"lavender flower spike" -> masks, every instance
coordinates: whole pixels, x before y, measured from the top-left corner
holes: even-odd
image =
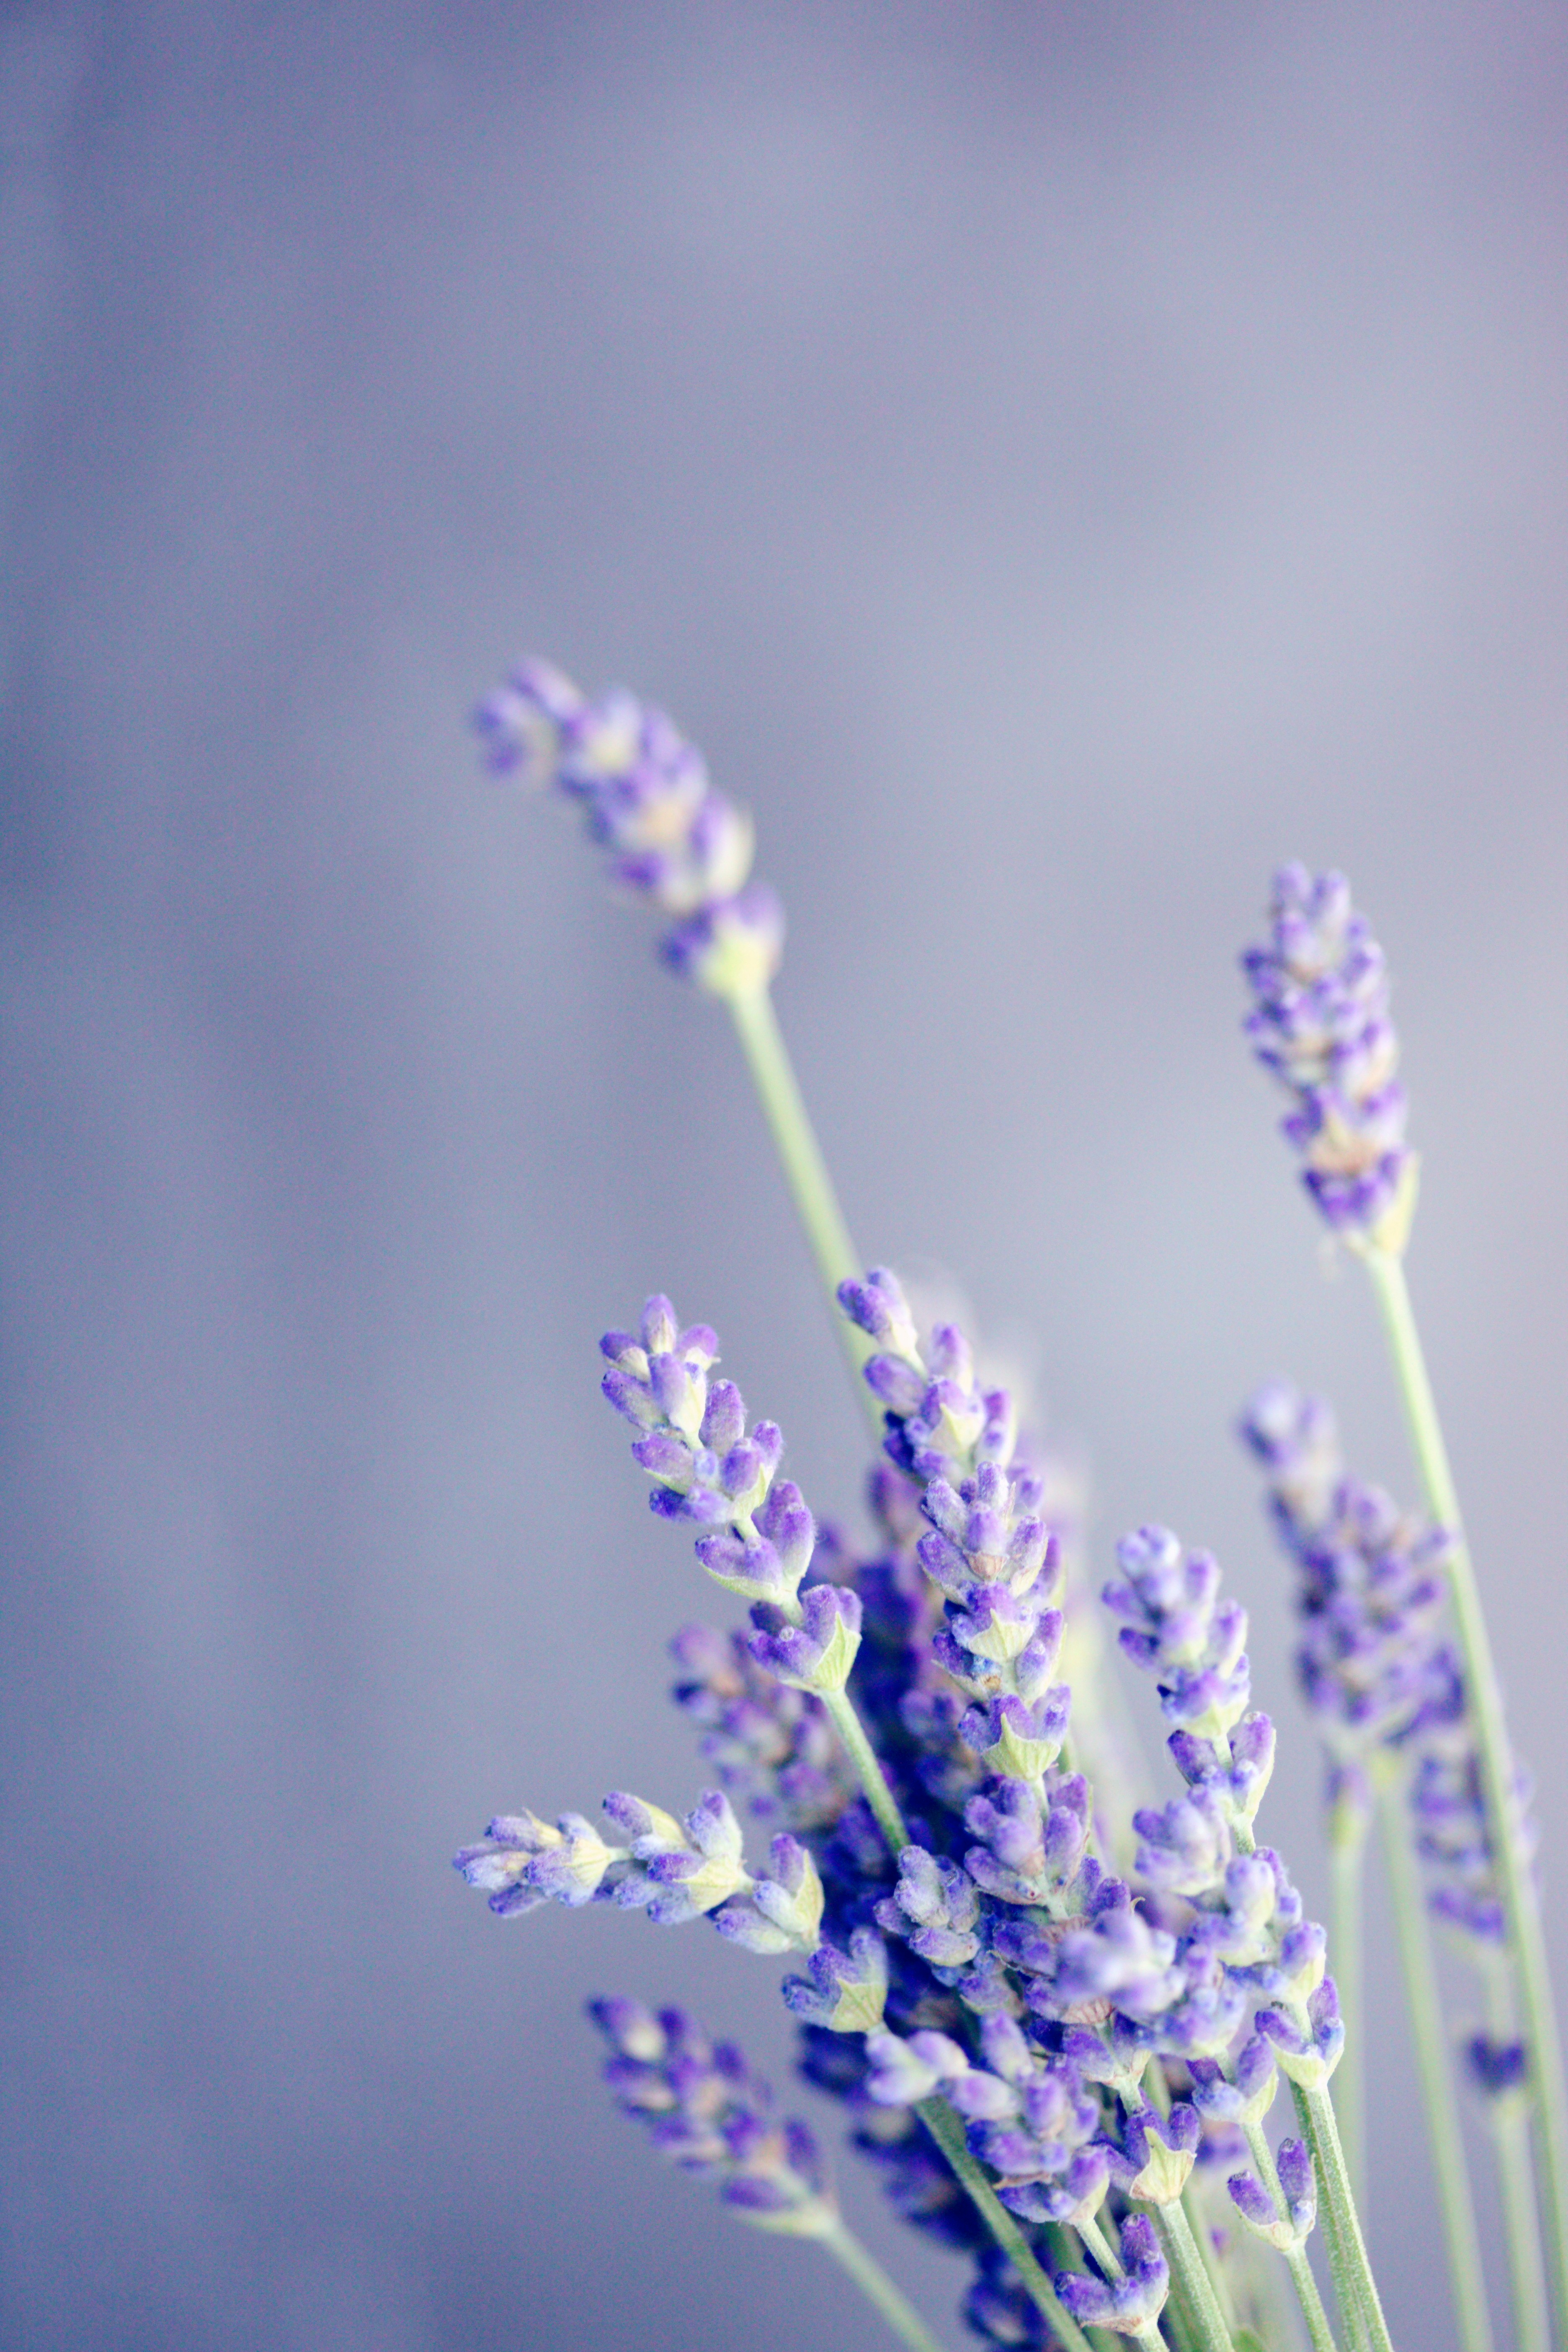
[[[701,757],[661,712],[617,688],[591,702],[552,664],[531,658],[521,662],[474,715],[491,772],[556,790],[583,806],[591,835],[609,851],[616,880],[677,919],[661,945],[665,961],[719,995],[731,998],[762,990],[777,968],[783,943],[783,915],[773,891],[749,879],[754,841],[749,819],[710,783]]]
[[[590,2012],[611,2047],[604,2076],[625,2112],[646,2122],[653,2147],[681,2168],[715,2182],[723,2201],[737,2218],[769,2231],[804,2237],[826,2237],[837,2224],[837,2210],[816,2141],[804,2123],[776,2116],[770,2087],[752,2072],[739,2048],[712,2041],[680,2011],[671,2008],[655,2013],[634,2000],[601,1999],[589,2003]]]
[[[487,1893],[491,1909],[500,1916],[521,1916],[552,1898],[574,1908],[600,1901],[642,1909],[656,1925],[676,1926],[714,1912],[720,1931],[742,1947],[764,1954],[816,1950],[826,1895],[811,1853],[787,1832],[774,1837],[770,1851],[772,1875],[753,1875],[745,1864],[741,1826],[722,1791],[709,1790],[682,1821],[631,1794],[613,1791],[603,1809],[628,1841],[624,1846],[606,1843],[581,1814],[566,1813],[553,1829],[530,1813],[494,1818],[486,1840],[459,1851],[454,1864],[470,1884]]]
[[[639,1431],[631,1451],[655,1483],[650,1505],[659,1516],[687,1520],[709,1530],[696,1541],[697,1555],[714,1580],[752,1601],[752,1658],[778,1682],[823,1700],[889,1851],[895,1854],[910,1841],[908,1832],[846,1689],[861,1643],[862,1603],[854,1590],[825,1581],[799,1593],[816,1543],[816,1524],[796,1486],[775,1478],[783,1450],[783,1435],[773,1423],[761,1422],[747,1432],[744,1403],[733,1382],[709,1380],[719,1345],[708,1326],[680,1328],[669,1300],[657,1294],[647,1302],[638,1333],[610,1332],[600,1343],[611,1367],[601,1382],[605,1398]]]
[[[1295,1098],[1282,1130],[1303,1159],[1303,1181],[1332,1230],[1395,1255],[1403,1249],[1414,1207],[1417,1160],[1405,1141],[1405,1097],[1396,1076],[1399,1045],[1390,1015],[1384,957],[1363,918],[1353,909],[1345,878],[1331,872],[1314,877],[1300,864],[1289,864],[1276,874],[1268,942],[1247,950],[1241,961],[1256,1002],[1245,1025],[1258,1055]]]

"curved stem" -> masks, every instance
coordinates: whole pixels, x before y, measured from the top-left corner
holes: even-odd
[[[726,1000],[795,1209],[829,1300],[831,1313],[857,1388],[879,1440],[882,1433],[881,1409],[860,1376],[872,1349],[870,1341],[837,1308],[837,1285],[863,1273],[796,1078],[767,986],[730,995]]]
[[[942,2347],[917,2311],[866,2247],[840,2219],[817,2240],[837,2261],[910,2352],[942,2352]]]
[[[1428,2141],[1436,2184],[1461,2345],[1467,2352],[1491,2352],[1492,2339],[1480,2245],[1426,1905],[1411,1840],[1403,1784],[1384,1770],[1376,1774],[1378,1812],[1389,1876],[1413,2040],[1426,2110]]]
[[[961,2121],[942,2098],[934,2097],[919,2103],[915,2110],[981,2214],[998,2247],[1007,2255],[1027,2294],[1052,2327],[1067,2352],[1092,2352],[1086,2336],[1056,2295],[1054,2287],[1028,2245],[1015,2217],[1003,2206],[976,2159],[969,2150]]]
[[[1386,1251],[1369,1246],[1363,1254],[1384,1322],[1429,1507],[1453,1541],[1448,1565],[1449,1591],[1463,1657],[1491,1843],[1518,1974],[1523,2027],[1532,2075],[1534,2143],[1560,2336],[1568,2342],[1568,2127],[1561,2042],[1534,1882],[1517,1827],[1514,1774],[1501,1699],[1479,1592],[1465,1538],[1457,1492],[1402,1262]]]
[[[1366,2201],[1363,1941],[1364,1824],[1359,1822],[1347,1832],[1342,1829],[1331,1837],[1332,1902],[1331,1949],[1335,1983],[1345,2029],[1344,2053],[1335,2076],[1335,2103],[1347,2164],[1364,2218]]]

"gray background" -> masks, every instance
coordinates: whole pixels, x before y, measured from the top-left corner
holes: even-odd
[[[1563,1879],[1564,125],[1568,38],[1560,9],[1459,6],[164,5],[5,12],[4,40],[5,985],[12,1123],[5,1215],[13,1590],[6,1706],[10,2342],[57,2347],[686,2347],[876,2339],[812,2253],[721,2226],[606,2108],[579,2000],[592,1988],[688,1991],[782,2066],[774,1969],[640,1920],[492,1921],[447,1866],[498,1805],[592,1805],[608,1785],[688,1801],[699,1784],[658,1645],[711,1604],[595,1397],[595,1338],[658,1284],[717,1327],[818,1507],[853,1515],[861,1438],[721,1015],[655,968],[562,812],[476,772],[467,709],[527,646],[666,701],[756,815],[793,922],[780,1004],[868,1252],[963,1283],[1094,1465],[1096,1555],[1158,1516],[1218,1549],[1254,1612],[1256,1678],[1286,1730],[1268,1826],[1321,1900],[1316,1760],[1289,1678],[1284,1580],[1228,1429],[1249,1386],[1276,1369],[1329,1386],[1353,1453],[1407,1490],[1411,1479],[1366,1297],[1328,1277],[1238,1034],[1237,950],[1281,856],[1347,866],[1388,945],[1427,1177],[1413,1264],[1521,1742],[1540,1778],[1550,1927],[1568,1970]],[[1397,2334],[1449,2344],[1389,1962],[1380,1957],[1373,2058],[1374,2231]],[[958,2342],[957,2270],[885,2220],[850,2167],[847,2198]]]

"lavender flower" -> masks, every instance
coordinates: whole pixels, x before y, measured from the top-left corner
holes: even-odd
[[[1082,2326],[1108,2327],[1129,2335],[1142,2335],[1156,2322],[1168,2293],[1168,2272],[1148,2218],[1133,2214],[1123,2224],[1121,2235],[1125,2275],[1120,2280],[1098,2280],[1066,2273],[1057,2278],[1057,2291],[1064,2305]]]
[[[751,2071],[740,2049],[728,2042],[715,2043],[678,2008],[654,2012],[629,1999],[600,1999],[588,2007],[613,2052],[603,2073],[624,2112],[645,2122],[654,2147],[681,2168],[715,2182],[723,2203],[740,2219],[772,2231],[805,2237],[825,2237],[837,2227],[837,2210],[816,2140],[803,2122],[776,2115],[771,2088]]]
[[[1220,1572],[1212,1554],[1184,1551],[1170,1529],[1146,1526],[1123,1538],[1116,1554],[1123,1574],[1105,1586],[1102,1598],[1112,1613],[1124,1621],[1120,1639],[1125,1654],[1155,1678],[1163,1714],[1177,1728],[1168,1746],[1190,1788],[1210,1791],[1215,1822],[1248,1831],[1273,1770],[1274,1735],[1268,1717],[1248,1711],[1250,1690],[1247,1611],[1237,1601],[1220,1599]]]
[[[1331,872],[1314,877],[1300,864],[1289,864],[1277,872],[1270,908],[1271,939],[1241,957],[1256,1003],[1245,1024],[1257,1054],[1295,1098],[1282,1130],[1304,1160],[1303,1181],[1331,1229],[1394,1249],[1401,1247],[1412,1204],[1416,1160],[1405,1142],[1405,1097],[1396,1076],[1398,1042],[1390,1016],[1384,954],[1352,902],[1345,877]]]
[[[554,1830],[528,1812],[492,1819],[485,1840],[459,1850],[454,1864],[469,1883],[486,1893],[499,1916],[519,1916],[552,1898],[573,1908],[605,1901],[644,1910],[656,1925],[677,1926],[711,1913],[729,1939],[763,1953],[816,1950],[824,1905],[823,1887],[811,1852],[786,1832],[773,1838],[770,1850],[771,1874],[753,1876],[745,1864],[741,1827],[722,1791],[710,1790],[682,1821],[631,1794],[613,1791],[603,1809],[627,1839],[626,1845],[610,1845],[581,1814],[565,1813]]]
[[[838,1296],[847,1315],[878,1344],[864,1376],[885,1407],[888,1455],[921,1487],[921,1508],[929,1527],[915,1547],[920,1564],[944,1599],[944,1623],[933,1636],[932,1650],[942,1669],[975,1701],[960,1722],[962,1736],[993,1774],[1037,1783],[1054,1762],[1065,1735],[1070,1697],[1065,1685],[1051,1683],[1062,1638],[1059,1551],[1043,1511],[1044,1481],[1017,1451],[1016,1416],[1006,1391],[978,1388],[970,1345],[954,1326],[939,1326],[923,1355],[902,1288],[889,1269],[874,1267],[864,1281],[841,1284]]]
[[[549,662],[532,658],[521,663],[474,715],[491,772],[557,790],[582,805],[591,835],[609,851],[615,878],[677,919],[661,946],[666,961],[721,996],[763,988],[777,968],[783,942],[783,915],[773,891],[749,879],[753,846],[751,821],[710,784],[700,755],[658,710],[616,688],[593,702]]]
[[[1256,1395],[1241,1423],[1243,1437],[1268,1472],[1271,1514],[1300,1571],[1298,1602],[1303,1631],[1296,1659],[1302,1686],[1332,1760],[1331,1792],[1337,1816],[1365,1813],[1367,1771],[1379,1754],[1405,1754],[1410,1760],[1409,1801],[1433,1912],[1462,1935],[1482,1945],[1500,1945],[1507,1933],[1463,1672],[1439,1626],[1453,1540],[1344,1471],[1329,1406],[1275,1381]],[[1528,1776],[1518,1773],[1515,1795],[1521,1835],[1533,1844]]]
[[[1282,2252],[1296,2252],[1301,2249],[1315,2225],[1317,2210],[1317,2184],[1310,2153],[1303,2140],[1288,2137],[1280,2142],[1275,2161],[1284,2210],[1250,2168],[1231,2175],[1226,2184],[1232,2200],[1248,2230]]]
[[[1383,1491],[1345,1475],[1331,1412],[1324,1403],[1275,1381],[1255,1395],[1242,1422],[1242,1435],[1268,1471],[1273,1517],[1301,1573],[1296,1603],[1303,1624],[1296,1662],[1301,1686],[1337,1769],[1336,1791],[1352,1801],[1370,1748],[1405,1739],[1436,1692],[1439,1654],[1435,1626],[1445,1599],[1450,1538],[1403,1514]]]
[[[776,1679],[794,1688],[834,1698],[843,1693],[860,1643],[861,1608],[858,1594],[838,1586],[820,1585],[797,1597],[815,1549],[816,1525],[796,1486],[775,1478],[784,1446],[777,1424],[763,1421],[747,1433],[744,1402],[733,1382],[709,1380],[719,1345],[709,1326],[680,1328],[668,1298],[658,1295],[647,1301],[638,1332],[611,1331],[600,1343],[610,1366],[601,1383],[605,1397],[640,1433],[631,1451],[654,1483],[649,1504],[659,1516],[689,1521],[710,1530],[696,1541],[697,1555],[714,1580],[754,1603],[751,1655]]]
[[[716,1771],[729,1793],[761,1821],[778,1819],[797,1834],[832,1825],[853,1800],[856,1787],[820,1699],[784,1685],[757,1664],[743,1634],[689,1624],[671,1641],[670,1652],[683,1674],[673,1693],[679,1708],[701,1729],[699,1751]]]

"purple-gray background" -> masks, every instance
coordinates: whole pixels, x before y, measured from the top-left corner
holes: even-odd
[[[1555,6],[136,5],[5,12],[11,2011],[8,2342],[85,2348],[808,2345],[836,2352],[876,2340],[875,2326],[809,2252],[720,2224],[700,2188],[659,2170],[597,2085],[581,1995],[689,1989],[782,2067],[772,1969],[698,1930],[662,1936],[620,1915],[497,1924],[447,1867],[492,1808],[548,1811],[629,1785],[689,1802],[700,1774],[665,1698],[659,1643],[712,1607],[596,1398],[594,1343],[658,1284],[727,1339],[727,1360],[820,1507],[852,1513],[859,1430],[723,1024],[653,963],[560,812],[477,776],[465,715],[525,646],[664,699],[756,815],[792,914],[781,1009],[866,1250],[952,1274],[1094,1464],[1098,1564],[1122,1526],[1156,1516],[1214,1545],[1253,1611],[1259,1696],[1286,1731],[1269,1825],[1317,1901],[1316,1761],[1290,1689],[1281,1571],[1228,1425],[1258,1378],[1279,1369],[1331,1388],[1356,1458],[1407,1489],[1411,1479],[1362,1285],[1330,1277],[1237,1032],[1237,946],[1255,927],[1271,865],[1286,854],[1342,865],[1394,961],[1427,1189],[1412,1259],[1516,1720],[1540,1779],[1550,1926],[1568,1974],[1560,1477],[1564,1451],[1566,31]],[[1398,2336],[1452,2343],[1382,1917],[1376,1961],[1373,2227]],[[915,2247],[847,2167],[852,2214],[959,2342],[949,2259]]]

